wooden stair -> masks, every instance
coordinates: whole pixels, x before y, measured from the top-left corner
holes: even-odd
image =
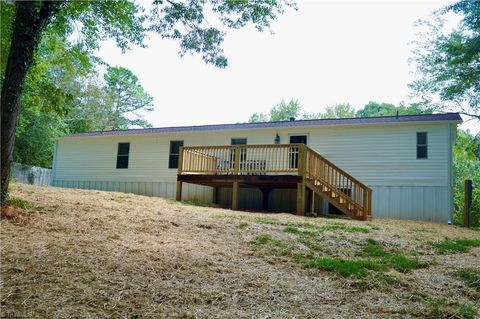
[[[305,170],[305,174],[304,185],[320,196],[328,201],[350,218],[360,220],[371,220],[371,213],[372,191],[369,187],[362,183],[346,172],[310,148],[306,147]]]

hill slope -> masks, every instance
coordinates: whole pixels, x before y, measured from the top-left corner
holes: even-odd
[[[389,220],[376,220],[367,223],[340,219],[302,218],[287,214],[257,214],[181,204],[162,199],[120,193],[43,187],[13,184],[13,203],[24,208],[3,207],[1,224],[1,297],[0,312],[1,316],[52,317],[147,318],[170,317],[195,318],[277,318],[281,317],[372,318],[412,318],[437,317],[474,318],[478,316],[480,293],[479,287],[480,233],[456,227],[420,222]]]

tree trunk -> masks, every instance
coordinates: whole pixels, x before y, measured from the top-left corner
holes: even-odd
[[[40,39],[40,35],[55,12],[56,9],[60,7],[61,2],[51,1],[20,1],[16,3],[16,15],[14,23],[10,48],[1,95],[1,204],[7,199],[8,193],[10,167],[12,161],[15,138],[15,133],[21,108],[20,103],[21,98],[27,73],[33,61],[33,55]]]

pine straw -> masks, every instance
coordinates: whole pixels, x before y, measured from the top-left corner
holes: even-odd
[[[479,238],[479,233],[456,227],[422,222],[390,220],[375,220],[369,223],[321,218],[302,218],[287,214],[259,214],[185,205],[162,199],[121,193],[66,189],[12,184],[12,195],[30,202],[34,208],[23,210],[10,207],[8,214],[18,217],[1,219],[1,316],[77,318],[153,318],[164,317],[195,318],[301,318],[312,317],[345,318],[423,317],[420,301],[403,297],[420,291],[439,298],[454,298],[460,303],[471,302],[473,290],[453,275],[456,268],[478,267],[480,248],[474,248],[469,253],[450,255],[436,255],[429,242],[451,238]],[[267,234],[282,239],[293,235],[283,232],[284,224],[306,222],[321,225],[341,222],[349,225],[374,227],[370,233],[327,232],[326,242],[338,256],[348,256],[351,248],[348,243],[373,238],[387,247],[424,252],[424,260],[434,262],[429,268],[416,270],[406,274],[393,273],[402,283],[385,289],[357,289],[351,279],[339,277],[330,272],[309,269],[290,261],[260,254],[251,247],[257,236]],[[274,224],[259,223],[257,219],[266,217],[275,220]],[[328,234],[342,239],[329,241]],[[238,227],[245,222],[247,227]]]

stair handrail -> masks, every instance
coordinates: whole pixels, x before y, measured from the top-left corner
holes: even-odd
[[[354,198],[353,194],[348,195],[341,191],[337,185],[333,185],[323,176],[319,176],[314,172],[310,169],[310,161],[306,160],[306,165],[304,169],[306,177],[312,177],[318,180],[326,186],[335,189],[337,196],[344,198],[344,199],[362,210],[362,216],[368,219],[371,215],[371,199],[372,189],[352,176],[348,173],[324,157],[314,150],[306,146],[307,153],[307,157],[312,156],[323,162],[336,171],[345,178],[350,181],[350,186],[353,186],[353,183],[362,190],[362,201],[361,203]],[[348,181],[347,184],[348,187]]]

